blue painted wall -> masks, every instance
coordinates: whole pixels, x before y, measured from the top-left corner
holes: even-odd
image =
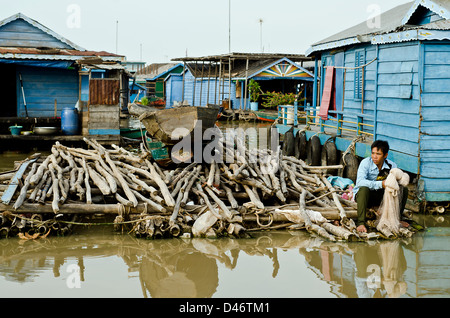
[[[437,200],[449,200],[450,186],[450,63],[450,41],[440,41],[422,45],[420,54],[421,56],[420,62],[422,71],[420,75],[421,83],[423,83],[423,92],[421,96],[421,112],[422,120],[420,128],[421,132],[420,137],[420,164],[421,178],[424,182],[424,188],[427,193],[427,197]]]
[[[183,90],[183,79],[182,74],[178,75],[179,74],[171,74],[167,79],[165,83],[166,95],[166,108],[172,108],[175,101],[176,102],[181,103],[183,100],[182,94]]]
[[[1,27],[0,28],[0,46],[7,47],[30,47],[34,48],[41,47],[57,48],[62,49],[72,49],[70,46],[60,41],[54,37],[44,32],[21,19],[17,19]]]
[[[18,66],[16,70],[17,103],[18,107],[17,112],[19,117],[25,117],[26,115],[19,78],[19,72],[22,76],[23,84],[28,113],[29,117],[54,117],[55,98],[57,102],[57,116],[61,117],[61,110],[65,107],[74,107],[78,100],[79,88],[78,71],[72,70],[32,67]]]
[[[209,81],[209,95],[208,92],[208,79],[201,79],[199,78],[195,79],[191,72],[187,71],[185,74],[184,83],[184,95],[182,99],[186,100],[190,105],[201,106],[205,106],[208,104],[218,104],[222,99],[222,93],[219,94],[219,82],[212,78]],[[183,76],[171,75],[166,81],[166,108],[171,108],[174,101],[180,101],[183,89],[182,86]],[[236,84],[233,80],[231,83],[231,95],[230,97],[233,109],[238,109],[241,102],[239,98],[236,98]],[[229,95],[228,92],[230,91],[229,82],[225,80],[224,95],[224,99],[228,99]],[[181,81],[181,86],[179,85],[178,81]]]
[[[368,128],[367,131],[375,134],[374,138],[388,141],[392,149],[390,158],[397,162],[400,168],[419,175],[425,191],[426,199],[430,201],[450,201],[450,40],[430,42],[421,42],[415,41],[378,45],[357,45],[344,50],[324,52],[321,57],[323,65],[342,66],[342,53],[344,57],[343,64],[347,67],[355,67],[356,52],[363,52],[365,64],[377,58],[375,62],[367,66],[365,73],[364,94],[364,113],[373,118],[374,129]],[[355,98],[355,71],[348,69],[345,76],[344,120],[355,121],[356,114],[361,113],[361,99]],[[343,74],[336,73],[336,87],[342,91],[343,87],[338,83],[343,81]],[[356,129],[355,125],[345,123],[343,127]],[[327,120],[326,125],[336,125],[334,121]],[[342,102],[337,101],[337,109],[341,110]],[[323,86],[323,80],[319,97],[319,104]],[[336,96],[342,98],[342,94],[338,91]]]
[[[357,98],[354,93],[355,87],[355,70],[349,69],[345,72],[341,69],[337,68],[335,71],[336,103],[336,111],[344,111],[343,123],[342,127],[348,129],[357,129],[356,124],[348,123],[357,121],[357,115],[362,113],[369,116],[374,116],[375,91],[376,71],[376,63],[372,63],[365,68],[364,79],[364,103],[361,98]],[[329,66],[343,67],[355,68],[356,53],[362,54],[362,59],[361,63],[365,64],[373,60],[376,56],[376,47],[369,45],[361,45],[344,51],[332,52],[327,52],[322,55],[322,62],[324,66]],[[366,126],[362,129],[369,133],[373,133],[373,128]],[[337,122],[330,120],[324,124],[332,126],[336,126]],[[319,102],[320,103],[323,89],[324,81],[322,81]],[[325,67],[322,70],[322,78],[325,78]],[[365,122],[372,125],[374,121],[370,120]],[[345,78],[345,92],[344,89],[344,76]],[[342,100],[344,93],[344,101]]]

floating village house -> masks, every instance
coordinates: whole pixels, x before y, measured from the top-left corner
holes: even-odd
[[[256,80],[260,85],[263,92],[296,93],[299,85],[303,91],[308,92],[312,103],[312,93],[313,75],[304,64],[308,63],[312,59],[299,54],[243,53],[232,53],[214,56],[191,57],[172,59],[184,62],[184,71],[180,74],[172,74],[166,78],[166,107],[170,108],[175,104],[184,102],[190,105],[205,106],[209,104],[220,105],[225,109],[242,110],[249,110],[248,82],[252,79]],[[308,100],[308,93],[305,94]]]
[[[74,108],[77,104],[80,127],[78,135],[95,135],[105,139],[112,135],[115,142],[120,138],[119,119],[120,108],[128,105],[128,84],[130,75],[121,64],[126,57],[106,52],[89,51],[78,46],[39,23],[22,14],[18,13],[0,22],[0,93],[2,97],[0,120],[1,134],[7,133],[8,126],[18,124],[29,130],[35,125],[51,126],[59,124],[64,108]]]
[[[145,87],[146,91],[146,96],[150,102],[159,101],[165,101],[167,97],[166,78],[173,74],[181,74],[184,68],[182,63],[153,63],[139,70],[136,74],[134,79],[136,83],[140,85]]]
[[[397,162],[400,168],[416,176],[419,198],[429,201],[450,201],[450,20],[450,0],[418,0],[393,8],[373,20],[364,22],[316,43],[311,46],[306,55],[315,58],[315,88],[313,106],[308,113],[315,116],[308,117],[306,136],[309,141],[313,135],[319,135],[322,145],[333,136],[338,150],[345,151],[352,141],[356,141],[355,153],[360,159],[369,156],[371,141],[379,139],[387,140],[391,145],[390,158]],[[290,127],[279,127],[282,132]]]

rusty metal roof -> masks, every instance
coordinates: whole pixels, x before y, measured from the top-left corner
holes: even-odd
[[[261,60],[276,59],[287,58],[293,61],[310,61],[311,57],[307,57],[303,54],[297,54],[275,53],[240,53],[235,52],[219,55],[215,55],[199,57],[189,57],[175,58],[171,60],[173,61],[194,62],[199,61],[197,62],[205,61],[212,62],[216,62],[225,61],[229,59],[234,60]]]
[[[99,57],[105,60],[117,61],[121,61],[125,60],[125,56],[115,54],[103,51],[84,51],[64,49],[42,48],[32,48],[10,47],[0,47],[0,58],[19,59],[28,59],[51,60],[78,60],[83,58],[92,57]]]

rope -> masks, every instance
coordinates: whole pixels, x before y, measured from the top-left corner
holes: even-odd
[[[355,138],[354,138],[348,147],[342,155],[343,166],[345,167],[346,166],[345,157],[351,151],[354,155],[355,150],[355,146],[356,142],[361,141],[363,141],[365,138],[365,136],[359,136]]]
[[[258,225],[262,228],[266,228],[271,226],[274,220],[273,214],[270,212],[268,213],[269,217],[269,221],[268,224],[264,225],[260,223],[259,216],[261,214],[265,211],[263,210],[255,213],[256,217],[256,221]]]
[[[44,224],[49,223],[55,222],[71,224],[76,225],[84,225],[88,226],[97,225],[117,225],[126,224],[143,221],[145,219],[139,219],[130,221],[114,222],[113,223],[109,222],[99,222],[95,223],[89,222],[79,222],[63,220],[57,220],[51,219],[43,221],[41,221],[25,217],[24,216],[11,213],[10,215],[15,217],[21,219],[32,222],[32,223],[36,223],[40,226]]]

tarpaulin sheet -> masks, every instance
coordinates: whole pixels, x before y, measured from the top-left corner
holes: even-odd
[[[71,61],[65,61],[35,60],[27,60],[7,59],[0,59],[0,63],[11,64],[26,66],[40,67],[49,68],[67,69],[74,63]]]

